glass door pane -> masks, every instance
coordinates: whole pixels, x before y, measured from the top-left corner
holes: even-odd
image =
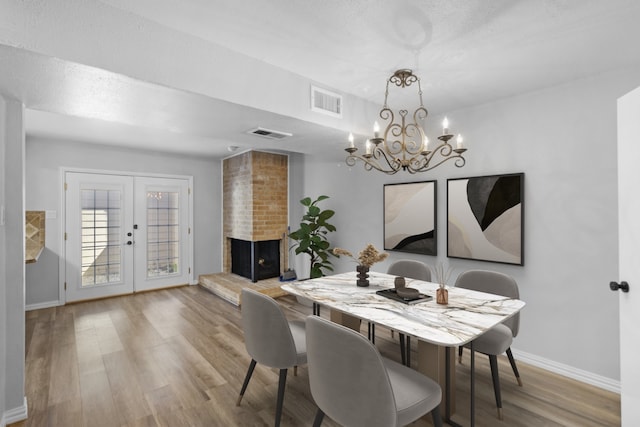
[[[180,234],[179,201],[180,197],[178,192],[147,191],[146,195],[147,201],[147,277],[157,277],[180,274]]]
[[[81,260],[82,287],[99,284],[104,284],[121,281],[121,229],[120,225],[121,207],[121,192],[117,190],[82,189],[80,193],[81,203]]]

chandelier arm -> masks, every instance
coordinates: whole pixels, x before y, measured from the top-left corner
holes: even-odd
[[[437,154],[438,154],[443,157],[447,157],[451,155],[453,151],[453,147],[448,143],[443,143],[436,147],[430,157],[430,159]]]
[[[466,159],[462,155],[466,149],[459,152],[455,150],[448,144],[442,144],[434,150],[431,154],[425,157],[424,165],[417,169],[421,172],[430,170],[450,160],[456,159],[454,163],[456,167],[463,167],[466,163]],[[442,159],[435,163],[433,163],[437,155]]]
[[[383,155],[385,161],[389,167],[389,169],[385,169],[380,163],[377,158],[372,155],[367,158],[363,156],[352,154],[347,156],[345,161],[347,165],[352,167],[356,165],[357,161],[359,160],[363,163],[363,167],[368,171],[375,169],[381,172],[388,174],[394,174],[400,169],[399,165],[394,168],[393,164],[389,162],[389,159]]]
[[[435,168],[446,162],[450,161],[455,159],[454,165],[459,168],[464,166],[466,162],[465,158],[457,154],[457,155],[444,158],[438,162],[434,164],[429,163],[425,164],[422,168],[418,169],[417,172],[425,172]]]
[[[373,156],[377,161],[380,157],[384,158],[385,162],[394,173],[398,171],[402,165],[395,157],[389,155],[386,150],[377,147],[374,149]]]

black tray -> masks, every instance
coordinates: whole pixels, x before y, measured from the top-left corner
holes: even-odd
[[[398,295],[397,294],[395,289],[383,289],[385,290],[380,290],[376,292],[376,294],[389,298],[393,300],[407,304],[416,304],[422,302],[428,301],[433,299],[432,297],[424,294],[420,294],[414,298],[404,298]]]

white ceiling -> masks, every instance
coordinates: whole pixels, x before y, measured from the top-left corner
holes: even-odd
[[[272,0],[268,2],[251,0],[218,1],[202,0],[101,0],[102,4],[215,45],[222,46],[317,82],[326,87],[382,104],[385,81],[396,68],[411,68],[421,77],[426,106],[432,112],[441,113],[563,83],[586,76],[640,63],[640,3],[636,0],[393,0]],[[227,145],[317,153],[320,140],[335,139],[337,148],[345,140],[343,131],[216,100],[202,94],[179,91],[77,64],[45,62],[39,56],[17,55],[13,49],[0,49],[0,58],[12,62],[20,73],[31,73],[43,83],[29,87],[4,75],[0,89],[16,91],[29,108],[26,125],[29,134],[212,156],[228,155]],[[295,135],[291,140],[274,142],[247,135],[243,132],[261,122],[275,123]],[[80,94],[89,94],[94,104],[84,102],[82,112],[59,106]],[[65,75],[66,82],[74,74],[88,91],[71,90],[51,75]],[[151,118],[161,116],[165,125],[159,128]],[[19,47],[6,37],[1,43]],[[110,103],[118,108],[102,108]]]

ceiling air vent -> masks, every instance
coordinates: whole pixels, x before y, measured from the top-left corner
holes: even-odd
[[[277,131],[259,127],[248,131],[247,133],[271,139],[277,139],[277,140],[292,136],[292,133]]]
[[[342,118],[342,96],[338,94],[313,86],[311,86],[311,111],[322,113],[333,117]]]

